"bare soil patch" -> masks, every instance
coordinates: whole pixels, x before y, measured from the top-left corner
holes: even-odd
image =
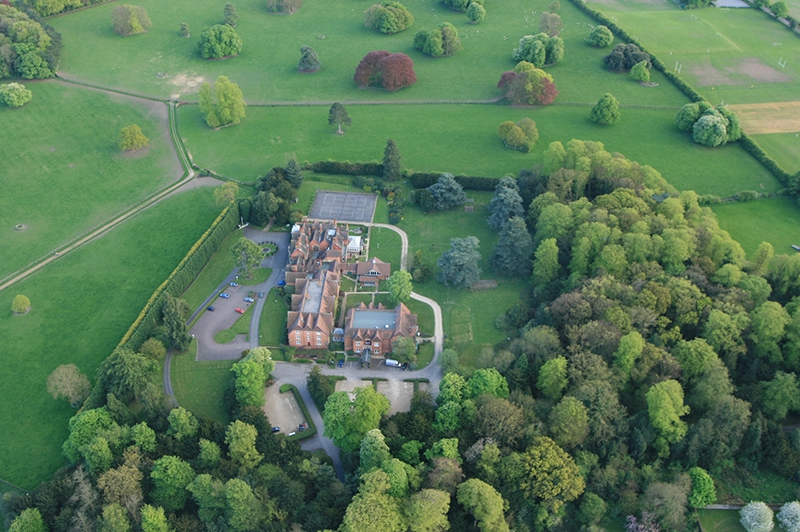
[[[705,56],[702,60],[701,64],[689,68],[689,73],[697,77],[699,86],[732,85],[742,84],[743,83],[730,77],[723,71],[718,69],[711,65],[710,57]]]
[[[744,58],[735,65],[721,70],[714,67],[711,63],[710,57],[703,57],[700,64],[690,68],[688,72],[697,77],[699,85],[704,86],[727,85],[743,85],[755,82],[760,83],[784,83],[792,80],[792,78],[780,71],[765,64],[756,57]]]
[[[734,72],[746,75],[750,77],[755,81],[760,82],[774,83],[781,82],[787,82],[793,79],[782,72],[763,63],[757,58],[752,57],[743,59],[738,66],[733,69]]]
[[[178,99],[183,93],[194,92],[205,80],[205,78],[201,76],[197,76],[196,73],[182,72],[169,79],[168,83],[176,88],[177,92],[171,94],[171,99]]]
[[[749,104],[729,105],[728,107],[738,115],[742,128],[746,133],[751,134],[785,133],[800,132],[800,101],[792,102],[775,102],[755,104]]]

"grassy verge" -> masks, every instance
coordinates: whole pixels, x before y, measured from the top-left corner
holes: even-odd
[[[728,231],[734,239],[738,241],[751,257],[760,243],[766,241],[772,244],[777,254],[793,254],[792,244],[800,245],[800,237],[797,233],[797,229],[800,225],[800,210],[795,198],[785,196],[742,203],[736,203],[712,206],[718,219],[720,227]]]
[[[231,376],[230,368],[235,361],[231,360],[211,361],[195,361],[196,341],[193,339],[189,352],[172,356],[171,375],[171,380],[177,401],[182,406],[193,412],[195,415],[216,420],[225,425],[230,421],[228,413],[223,406],[223,395],[228,386]]]
[[[434,310],[427,304],[410,298],[405,304],[411,312],[417,315],[418,319],[418,327],[423,336],[433,336],[435,328]]]
[[[61,444],[68,436],[67,421],[75,412],[64,402],[54,401],[46,390],[46,378],[58,365],[75,363],[84,374],[93,376],[97,366],[112,351],[155,289],[169,274],[219,213],[210,188],[202,188],[172,196],[122,224],[99,239],[66,255],[0,295],[0,330],[4,351],[0,393],[4,400],[4,408],[0,410],[0,456],[15,458],[0,460],[0,477],[30,490],[62,465]],[[32,300],[32,310],[24,316],[15,316],[10,312],[11,300],[19,292]]]
[[[218,331],[215,335],[214,339],[216,343],[221,344],[227,343],[233,340],[237,335],[244,334],[247,338],[249,334],[252,315],[252,310],[255,304],[250,304],[243,315],[241,314],[231,328]]]
[[[753,135],[754,140],[788,172],[793,173],[800,171],[800,138],[797,133],[773,133],[775,134]]]
[[[419,346],[417,362],[418,369],[425,368],[433,360],[435,348],[434,344],[429,342],[425,342]]]
[[[219,249],[209,261],[197,277],[187,289],[181,297],[186,300],[193,312],[199,307],[230,273],[235,267],[235,262],[231,252],[233,246],[243,235],[242,230],[236,230],[223,242]]]
[[[278,296],[275,287],[269,291],[266,297],[260,318],[259,327],[259,345],[273,347],[277,347],[283,344],[286,335],[287,317],[287,307],[282,297]]]
[[[3,192],[0,201],[0,277],[13,272],[139,202],[166,184],[179,178],[181,171],[166,132],[166,106],[158,103],[152,112],[143,101],[119,96],[113,96],[52,81],[26,83],[34,96],[30,103],[19,109],[0,106],[0,144],[3,150]],[[134,155],[122,153],[116,144],[121,128],[137,123],[151,143]],[[25,231],[15,231],[13,227],[24,223]]]
[[[309,438],[316,434],[316,428],[299,390],[293,384],[283,384],[280,388],[280,393],[292,392],[295,398],[302,411],[309,428],[304,431],[298,431],[292,436],[285,436],[291,440],[301,440]]]
[[[256,285],[262,283],[268,279],[272,272],[272,268],[258,268],[253,271],[253,276],[249,279],[242,276],[239,277],[239,283],[244,286],[251,286]]]

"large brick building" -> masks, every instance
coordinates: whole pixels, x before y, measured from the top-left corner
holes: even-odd
[[[314,349],[327,349],[330,342],[330,336],[334,326],[334,316],[339,289],[339,275],[330,271],[320,271],[295,280],[295,292],[292,296],[292,305],[287,317],[288,344],[292,347]]]
[[[362,302],[355,308],[350,309],[346,318],[344,333],[345,350],[352,351],[359,354],[368,349],[372,355],[378,356],[387,355],[392,352],[392,342],[399,337],[414,337],[418,334],[417,316],[411,313],[407,307],[401,303],[393,309],[387,309],[381,303],[376,307],[371,302],[368,306]]]

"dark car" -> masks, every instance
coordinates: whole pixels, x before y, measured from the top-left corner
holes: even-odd
[[[277,283],[279,287],[282,287],[286,285],[286,281],[285,280],[281,280]]]
[[[276,426],[275,426],[271,428],[271,432],[273,433],[280,432],[280,427]]]
[[[212,306],[210,306],[206,308],[208,309],[206,310],[211,311],[215,311],[215,308]]]
[[[308,424],[304,422],[305,423],[301,423],[298,428],[299,431],[304,431],[308,429]]]
[[[345,360],[344,359],[340,359],[338,362],[337,366],[340,368],[342,368],[344,365]]]
[[[408,363],[403,363],[401,367],[401,368],[403,371],[407,370],[407,369],[409,365]]]

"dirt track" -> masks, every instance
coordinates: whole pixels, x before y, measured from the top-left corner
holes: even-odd
[[[751,134],[785,133],[800,132],[800,100],[791,102],[775,102],[756,104],[749,104],[729,105],[728,108],[736,113],[740,120],[742,128],[746,133]]]

